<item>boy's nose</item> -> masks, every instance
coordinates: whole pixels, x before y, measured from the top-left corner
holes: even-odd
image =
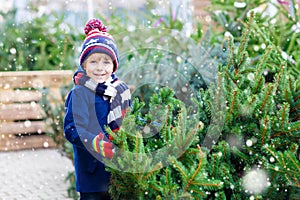
[[[105,70],[105,66],[101,63],[98,63],[97,68],[99,70]]]

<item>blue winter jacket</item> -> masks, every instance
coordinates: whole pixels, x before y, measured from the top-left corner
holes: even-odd
[[[95,136],[101,132],[105,132],[105,125],[107,125],[107,117],[109,110],[109,101],[104,99],[104,97],[97,95],[88,89],[80,85],[76,85],[69,93],[65,103],[66,112],[64,120],[64,131],[66,139],[73,144],[74,158],[74,163],[76,178],[76,190],[79,192],[100,192],[108,190],[110,176],[109,172],[105,171],[105,167],[103,163],[99,161],[101,159],[97,153],[92,150],[92,141]]]

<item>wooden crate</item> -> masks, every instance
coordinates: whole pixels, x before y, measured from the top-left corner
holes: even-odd
[[[50,95],[59,100],[61,100],[60,93],[60,88],[62,85],[69,84],[72,78],[72,70],[60,71],[39,71],[5,72],[0,72],[0,151],[5,151],[38,148],[47,148],[54,147],[55,145],[51,138],[45,134],[47,128],[45,121],[45,114],[42,108],[38,102],[42,97],[42,93],[40,89],[48,87],[50,88]]]

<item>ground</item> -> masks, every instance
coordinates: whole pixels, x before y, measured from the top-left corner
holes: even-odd
[[[20,199],[33,200],[49,199],[54,200],[64,200],[71,199],[67,197],[67,190],[69,183],[64,182],[68,172],[73,171],[73,167],[72,163],[68,158],[64,157],[55,149],[41,149],[39,150],[28,150],[9,152],[0,152],[0,200],[16,200]]]

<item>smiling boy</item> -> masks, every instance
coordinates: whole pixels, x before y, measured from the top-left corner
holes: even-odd
[[[105,169],[105,165],[100,161],[103,159],[111,159],[114,155],[114,149],[110,138],[106,131],[107,126],[113,131],[120,129],[124,111],[130,106],[130,93],[126,84],[118,79],[114,73],[118,68],[118,52],[113,39],[107,32],[106,28],[100,20],[96,19],[92,19],[87,22],[84,30],[86,35],[86,39],[83,43],[80,58],[80,65],[78,70],[74,76],[75,87],[69,93],[65,103],[66,114],[64,120],[64,131],[66,139],[73,145],[76,185],[76,189],[80,194],[80,200],[95,199],[110,199],[108,191],[110,175]]]

